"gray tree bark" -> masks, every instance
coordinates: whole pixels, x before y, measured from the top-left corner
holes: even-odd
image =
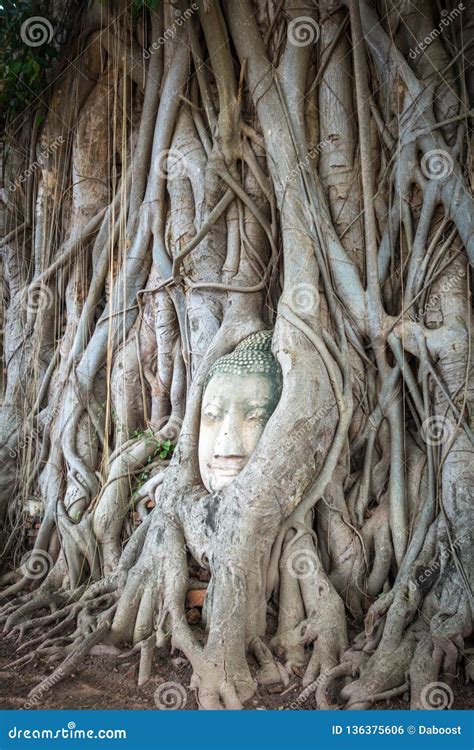
[[[463,31],[472,27],[472,12],[447,4],[441,15],[433,4],[326,0],[302,10],[294,0],[197,0],[191,6],[144,8],[140,21],[115,3],[103,13],[93,5],[83,10],[80,37],[65,43],[81,65],[66,67],[55,82],[42,125],[26,120],[21,136],[31,157],[18,159],[13,126],[9,128],[0,248],[6,304],[3,333],[3,398],[0,408],[0,510],[4,565],[2,623],[26,641],[14,665],[41,655],[62,661],[55,674],[64,677],[99,643],[140,650],[140,683],[149,679],[154,648],[179,648],[192,665],[199,705],[204,708],[241,708],[260,684],[285,683],[295,672],[314,693],[314,707],[330,708],[335,686],[339,707],[365,709],[381,699],[409,691],[413,708],[425,707],[430,685],[441,679],[449,696],[455,675],[468,668],[465,642],[471,633],[472,548],[468,523],[474,483],[469,263],[474,249],[474,208],[468,171],[472,84],[459,53]],[[202,388],[211,365],[251,333],[274,327],[273,347],[283,372],[282,396],[248,465],[224,492],[208,495],[199,476],[197,449]],[[185,605],[193,564],[208,569],[204,639],[187,623]],[[34,548],[26,562],[22,521],[33,506],[42,520]],[[28,169],[26,184],[14,180]]]

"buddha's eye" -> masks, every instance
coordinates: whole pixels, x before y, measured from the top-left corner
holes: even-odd
[[[222,419],[222,415],[220,411],[215,409],[207,408],[204,410],[204,414],[205,418],[211,421],[219,421]]]
[[[266,409],[262,408],[254,408],[247,412],[246,417],[247,421],[265,421],[267,418],[267,414]]]

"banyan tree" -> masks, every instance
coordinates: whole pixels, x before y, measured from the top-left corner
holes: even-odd
[[[411,708],[431,706],[435,689],[448,704],[459,683],[472,674],[471,625],[472,542],[468,526],[473,487],[470,261],[474,259],[474,207],[471,193],[474,5],[453,0],[307,0],[96,1],[77,3],[5,3],[8,34],[16,33],[16,50],[3,49],[4,142],[1,229],[3,379],[0,418],[1,620],[15,647],[10,663],[21,667],[34,659],[49,660],[59,681],[99,649],[137,651],[141,685],[150,678],[155,650],[178,651],[192,664],[192,685],[201,708],[241,708],[261,686],[299,681],[314,708],[367,708],[386,698],[409,695]],[[186,615],[186,595],[206,582],[201,624],[192,625]],[[33,517],[39,529],[32,548],[24,528]]]

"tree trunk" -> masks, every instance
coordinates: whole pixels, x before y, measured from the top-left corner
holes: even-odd
[[[140,683],[149,679],[154,648],[180,649],[193,667],[193,683],[201,708],[240,708],[261,684],[284,683],[298,673],[317,707],[366,708],[387,697],[409,691],[413,708],[434,707],[432,692],[440,680],[446,704],[453,702],[453,680],[467,665],[466,640],[471,634],[472,545],[469,535],[469,510],[474,486],[469,262],[474,256],[474,207],[467,171],[472,83],[459,55],[464,28],[472,28],[472,12],[445,2],[440,13],[433,3],[351,0],[310,3],[304,11],[292,0],[219,0],[144,7],[135,16],[118,0],[106,8],[88,4],[80,13],[81,35],[64,43],[59,59],[79,61],[62,67],[48,90],[48,105],[40,125],[33,105],[21,128],[8,112],[1,250],[4,301],[0,506],[4,571],[1,621],[27,641],[15,665],[43,654],[59,664],[56,675],[63,678],[99,643],[140,650]],[[253,333],[269,329],[284,382],[280,398],[247,465],[224,490],[208,493],[199,474],[198,451],[202,399],[211,365]],[[208,582],[201,627],[189,625],[185,598],[199,568]],[[26,550],[24,519],[32,514],[41,521],[33,550]],[[14,147],[17,140],[29,145],[21,161]]]

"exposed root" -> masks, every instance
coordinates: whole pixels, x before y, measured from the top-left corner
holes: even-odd
[[[51,683],[55,683],[71,674],[80,663],[90,650],[103,636],[110,628],[111,622],[110,616],[111,611],[108,620],[105,616],[96,629],[87,636],[78,647],[73,650],[53,673],[45,679],[40,682],[36,687],[31,690],[28,696],[31,699],[41,696]]]
[[[255,657],[260,667],[257,677],[258,683],[265,686],[279,684],[281,683],[285,688],[289,683],[288,671],[277,661],[275,661],[269,648],[263,642],[260,638],[254,638],[249,645],[249,650]]]
[[[441,678],[449,688],[458,672],[472,629],[472,543],[466,536],[472,507],[471,352],[468,259],[474,257],[473,203],[467,177],[468,129],[463,115],[464,67],[452,47],[434,40],[427,55],[404,55],[407,38],[431,33],[438,23],[439,4],[430,2],[416,20],[407,3],[391,3],[390,35],[371,0],[319,1],[313,16],[319,32],[309,45],[291,43],[295,8],[261,0],[197,1],[195,17],[155,47],[175,10],[172,3],[144,3],[138,18],[119,1],[100,14],[83,2],[80,19],[88,33],[77,42],[78,67],[64,64],[44,111],[6,118],[5,187],[0,205],[2,282],[0,403],[0,514],[3,558],[15,568],[1,577],[3,635],[17,651],[9,666],[19,668],[40,656],[56,668],[30,695],[71,674],[87,654],[139,655],[138,685],[150,680],[155,649],[179,649],[190,663],[201,709],[242,708],[257,689],[248,652],[257,661],[259,685],[289,685],[289,674],[298,675],[321,709],[364,708],[410,691],[412,708],[425,708],[427,687]],[[231,352],[247,335],[269,329],[283,381],[278,403],[270,418],[265,407],[244,419],[260,426],[259,437],[222,491],[204,490],[199,448],[208,376],[217,359]],[[207,572],[201,633],[186,620],[186,601],[196,563]],[[41,520],[31,557],[22,558],[26,516]],[[212,423],[227,438],[241,429],[220,410]],[[116,48],[134,63],[144,47],[148,63],[128,76]],[[357,627],[365,627],[349,648],[348,622]],[[268,644],[268,606],[278,619]]]
[[[356,677],[359,671],[349,662],[343,662],[324,673],[323,672],[317,682],[316,697],[316,701],[318,708],[323,710],[326,709],[335,710],[340,709],[338,705],[329,702],[328,693],[330,687],[333,682],[343,677]]]

